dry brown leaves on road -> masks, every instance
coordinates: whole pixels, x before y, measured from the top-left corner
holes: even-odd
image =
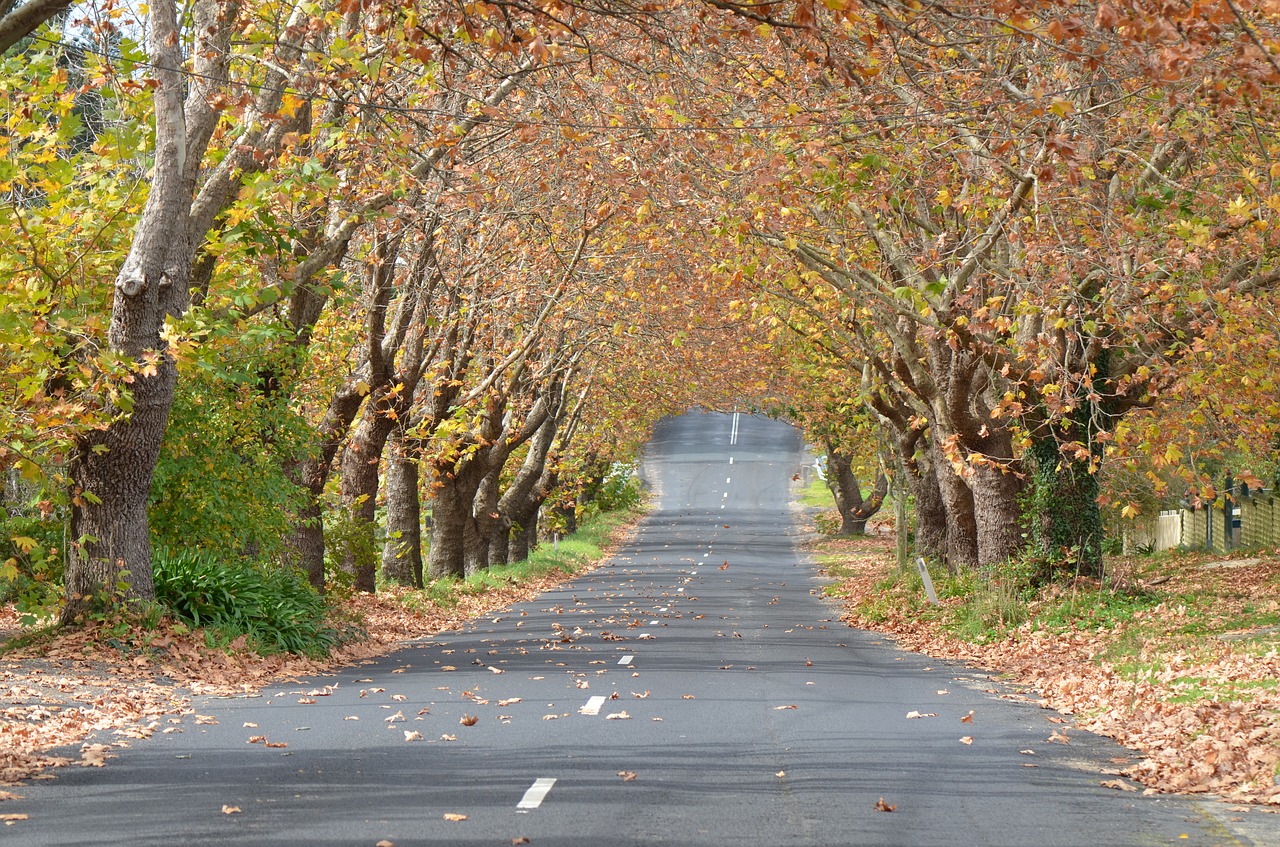
[[[30,778],[51,778],[48,769],[73,765],[99,766],[109,746],[127,746],[130,739],[181,731],[189,723],[199,722],[189,698],[204,694],[233,695],[254,692],[265,685],[320,675],[392,651],[401,641],[458,629],[468,622],[537,596],[570,578],[560,572],[473,595],[461,594],[452,608],[416,606],[411,610],[393,594],[355,596],[342,611],[360,621],[368,637],[339,646],[326,662],[291,655],[257,656],[243,642],[230,644],[227,650],[207,648],[201,634],[166,625],[154,630],[135,629],[123,635],[93,624],[59,633],[32,646],[7,651],[0,675],[0,785],[11,785]],[[16,630],[18,617],[11,607],[0,606],[0,630]],[[100,743],[77,750],[75,746],[92,736]]]
[[[1277,769],[1280,764],[1280,652],[1275,638],[1233,640],[1209,635],[1189,638],[1179,625],[1189,613],[1174,603],[1139,611],[1131,622],[1092,631],[1050,632],[1033,630],[1027,624],[990,643],[973,643],[958,637],[933,616],[915,616],[904,603],[873,619],[857,610],[857,601],[875,597],[883,580],[896,567],[887,541],[871,537],[846,544],[840,555],[840,595],[846,599],[844,620],[852,626],[890,633],[905,648],[986,668],[1039,692],[1043,706],[1075,717],[1079,727],[1111,737],[1142,754],[1144,759],[1124,772],[1153,791],[1211,794],[1235,801],[1280,806]],[[1246,602],[1256,606],[1280,602],[1280,557],[1270,556],[1250,565],[1217,569],[1205,567],[1195,558],[1168,567],[1175,573],[1158,587],[1172,596],[1198,596],[1207,607],[1196,610],[1206,627],[1226,629]],[[1149,670],[1140,674],[1107,660],[1117,648],[1140,638],[1136,660]],[[1067,733],[1055,733],[1062,744],[1070,742]]]

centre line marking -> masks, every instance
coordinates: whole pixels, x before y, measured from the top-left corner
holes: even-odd
[[[677,588],[677,593],[683,593],[685,590],[684,586]]]
[[[598,715],[601,708],[606,700],[606,696],[598,695],[590,698],[584,706],[579,709],[580,714],[589,716]]]
[[[557,780],[553,778],[538,778],[525,793],[517,806],[517,810],[529,810],[538,808]]]
[[[729,459],[729,463],[731,466],[734,462],[734,458],[731,456]]]
[[[634,655],[624,655],[619,659],[618,664],[621,665],[630,665],[634,659]]]
[[[727,477],[726,480],[726,485],[730,484],[731,482],[731,477]]]

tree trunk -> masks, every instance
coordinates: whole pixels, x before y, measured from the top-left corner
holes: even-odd
[[[973,492],[941,454],[941,450],[931,445],[931,460],[946,517],[946,561],[949,568],[954,572],[975,566],[978,562],[978,533]]]
[[[128,600],[149,600],[155,596],[146,505],[173,398],[178,373],[160,333],[166,317],[186,312],[195,250],[189,229],[191,189],[184,172],[188,153],[181,46],[174,0],[157,0],[150,6],[149,54],[158,84],[154,96],[156,148],[149,193],[127,256],[116,278],[107,341],[110,350],[133,363],[129,392],[133,409],[103,430],[86,434],[76,442],[70,469],[72,491],[71,542],[65,578],[67,600],[60,617],[65,624],[76,620],[95,599],[120,592]]]
[[[386,536],[382,558],[382,576],[386,582],[419,589],[423,586],[423,563],[421,547],[421,512],[416,440],[405,438],[398,430],[391,443],[385,484],[386,506]]]
[[[918,555],[930,559],[945,560],[947,556],[948,522],[939,482],[932,463],[927,457],[923,461],[909,460],[907,469],[908,480],[915,502],[915,547]]]
[[[490,549],[501,522],[501,516],[498,510],[500,476],[502,471],[502,465],[500,464],[483,477],[473,498],[464,554],[464,567],[467,574],[471,575],[487,569],[490,565]]]
[[[380,462],[387,440],[396,425],[396,419],[389,414],[383,398],[365,405],[363,415],[350,436],[341,457],[341,497],[347,516],[353,523],[352,530],[355,534],[343,556],[341,568],[354,576],[354,590],[369,593],[375,592],[376,556],[369,554],[375,548],[377,494],[380,481]]]
[[[826,444],[827,468],[827,486],[832,493],[841,519],[840,536],[865,535],[867,520],[879,511],[887,491],[887,479],[883,473],[877,473],[876,488],[868,498],[863,498],[858,479],[852,468],[852,457],[835,448],[829,440]]]
[[[431,499],[431,540],[427,563],[427,580],[434,580],[449,577],[461,577],[465,575],[464,558],[464,530],[467,517],[466,507],[454,489],[451,481],[441,481]]]
[[[1003,563],[1017,555],[1022,545],[1020,497],[1023,487],[1022,482],[1014,472],[996,467],[976,467],[971,484],[975,515],[977,520],[978,562],[985,567]]]
[[[137,377],[132,385],[134,407],[130,416],[80,440],[70,467],[73,490],[70,531],[73,543],[65,580],[67,602],[61,616],[68,624],[89,608],[92,602],[123,588],[123,600],[151,600],[154,594],[150,538],[146,507],[176,383],[176,366],[167,358],[161,362],[154,377]]]
[[[1088,461],[1069,460],[1061,454],[1057,438],[1035,438],[1029,452],[1032,475],[1030,528],[1035,551],[1052,561],[1062,561],[1074,554],[1079,574],[1102,579],[1105,573],[1102,552],[1104,533],[1098,501],[1099,489],[1097,474],[1091,471]]]

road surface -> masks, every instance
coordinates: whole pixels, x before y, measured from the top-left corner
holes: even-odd
[[[1063,847],[1245,844],[1197,801],[1116,791],[1098,784],[1128,754],[1113,743],[1067,727],[1070,744],[1052,743],[1054,713],[1006,697],[981,673],[898,650],[878,635],[845,628],[819,594],[814,569],[794,550],[789,478],[808,459],[793,428],[756,416],[694,413],[660,424],[646,458],[646,474],[657,494],[656,508],[611,563],[542,598],[333,676],[280,685],[255,698],[201,698],[196,711],[217,724],[186,718],[177,731],[135,743],[103,768],[64,768],[53,781],[31,785],[2,811],[29,813],[30,819],[0,832],[3,845],[423,845],[634,845],[857,845]]]

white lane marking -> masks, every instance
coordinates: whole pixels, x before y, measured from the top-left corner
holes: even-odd
[[[691,570],[690,572],[690,576],[693,576],[697,574],[697,571],[695,570]]]
[[[732,424],[730,436],[730,445],[734,445],[738,444],[740,416],[738,412],[734,412],[732,420]]]
[[[723,510],[725,509],[725,505],[723,503],[720,507],[721,510]]]
[[[734,458],[731,456],[729,459],[729,463],[731,466],[734,462]]]
[[[677,588],[677,593],[683,593],[685,590],[684,586]]]
[[[722,496],[722,499],[727,499],[728,493],[726,492],[724,492]]]
[[[606,696],[598,695],[590,697],[586,704],[578,710],[581,715],[598,715],[601,708],[606,700]]]
[[[726,485],[731,484],[731,477],[727,477],[726,480]]]
[[[649,625],[653,626],[658,625],[660,624],[660,620],[650,620]]]
[[[624,655],[619,659],[618,664],[621,665],[630,665],[634,659],[634,655]]]
[[[538,808],[557,780],[553,778],[538,778],[525,793],[517,806],[517,810],[529,810]]]

